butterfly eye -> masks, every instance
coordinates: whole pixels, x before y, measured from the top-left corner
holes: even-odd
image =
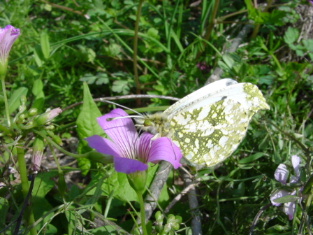
[[[143,126],[152,126],[154,123],[149,119],[145,119],[143,123]]]

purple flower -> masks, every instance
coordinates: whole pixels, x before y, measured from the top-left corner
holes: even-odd
[[[313,4],[313,0],[308,0],[308,1],[312,6]]]
[[[5,75],[6,71],[8,56],[10,51],[13,44],[20,34],[20,30],[10,25],[8,25],[4,28],[0,28],[0,75]]]
[[[300,164],[301,158],[296,155],[292,155],[291,159],[295,174],[290,177],[289,183],[292,184],[298,183],[300,179]],[[274,174],[275,179],[284,185],[286,185],[289,174],[289,172],[286,165],[284,164],[280,164],[277,168]],[[296,194],[296,190],[291,191],[282,190],[278,190],[273,193],[270,197],[270,198],[272,205],[276,206],[280,206],[282,203],[275,202],[275,200],[286,196],[295,196]],[[296,203],[297,200],[293,200],[288,202],[284,203],[283,208],[284,213],[289,216],[289,219],[292,220],[294,216],[295,211]]]
[[[156,163],[162,160],[170,162],[173,166],[176,169],[181,166],[180,161],[182,157],[182,154],[179,148],[167,137],[163,137],[155,139],[153,135],[149,133],[138,134],[135,126],[131,119],[127,117],[127,113],[121,109],[114,109],[109,113],[97,119],[99,124],[108,136],[111,139],[104,138],[100,136],[96,135],[87,138],[90,147],[94,148],[100,153],[112,155],[114,159],[115,171],[122,172],[128,174],[140,171],[145,171],[148,167],[147,163],[149,162]]]
[[[211,68],[206,62],[199,62],[197,65],[198,68],[202,71],[206,73],[210,72]]]

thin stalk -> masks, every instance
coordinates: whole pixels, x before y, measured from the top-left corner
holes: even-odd
[[[215,0],[215,1],[212,12],[211,18],[210,18],[208,26],[205,34],[203,38],[204,38],[205,41],[207,41],[209,40],[213,30],[216,20],[216,18],[220,3],[220,0]],[[197,57],[198,59],[203,51],[199,51]],[[204,42],[203,45],[204,49],[206,46],[206,45]]]
[[[134,74],[135,81],[136,87],[136,93],[139,94],[140,94],[140,85],[138,73],[138,58],[137,60],[138,52],[138,39],[139,25],[141,13],[142,5],[144,1],[145,0],[140,0],[139,3],[137,11],[135,26],[134,33],[134,42],[133,49],[134,53],[133,56]]]
[[[9,110],[9,108],[7,96],[6,92],[5,79],[3,75],[0,79],[1,79],[2,85],[3,94],[5,106],[5,110],[7,121],[8,127],[12,126],[11,125]]]
[[[146,227],[146,222],[145,207],[142,193],[137,191],[138,200],[140,205],[140,211],[141,221],[141,225],[143,233],[143,235],[148,235]]]
[[[22,147],[17,147],[17,156],[19,171],[21,179],[22,188],[22,192],[25,199],[26,198],[28,194],[29,188],[27,172],[25,157],[24,150]],[[31,207],[29,206],[28,205],[25,211],[25,215],[26,225],[29,226],[33,225],[35,222],[34,215]],[[30,230],[30,234],[33,235],[37,235],[37,232],[35,227],[32,227]]]

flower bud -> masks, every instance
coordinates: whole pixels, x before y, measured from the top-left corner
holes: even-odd
[[[61,108],[57,108],[53,109],[44,113],[45,114],[42,114],[35,118],[34,122],[35,122],[37,126],[43,125],[49,122],[57,116],[62,112]]]
[[[42,159],[44,148],[44,141],[39,137],[37,137],[34,142],[33,147],[33,151],[32,160],[31,169],[35,172],[39,171],[40,169]]]
[[[32,116],[30,117],[37,115],[38,113],[38,109],[36,108],[31,108],[28,112],[29,116]]]

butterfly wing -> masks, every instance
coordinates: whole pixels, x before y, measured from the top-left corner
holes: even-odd
[[[186,111],[196,109],[206,105],[212,104],[219,101],[223,99],[230,99],[241,103],[246,110],[252,111],[252,115],[261,109],[270,109],[265,99],[260,91],[257,86],[249,83],[238,83],[231,79],[222,79],[210,84],[203,87],[188,95],[177,102],[164,111],[164,113],[170,119],[178,113],[182,111]]]
[[[186,159],[193,165],[197,165],[201,166],[205,165],[209,167],[217,164],[229,157],[238,146],[244,137],[251,118],[259,109],[267,109],[269,108],[262,94],[256,86],[248,83],[238,83],[230,79],[223,79],[202,88],[185,97],[170,107],[164,112],[168,117],[172,133],[171,137],[180,147]]]
[[[199,106],[202,104],[201,100],[206,100],[206,102],[208,102],[212,103],[216,102],[221,99],[220,92],[224,90],[228,87],[237,83],[235,80],[231,79],[222,79],[215,82],[205,86],[195,91],[181,99],[164,111],[164,114],[168,115],[169,117],[174,116],[175,116],[176,113],[186,109],[192,109],[193,106]]]

